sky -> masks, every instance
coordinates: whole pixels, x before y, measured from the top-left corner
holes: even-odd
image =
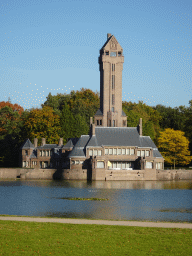
[[[79,90],[83,88],[88,88],[94,91],[99,91],[100,87],[99,65],[98,61],[99,51],[107,39],[107,33],[114,35],[122,47],[124,56],[122,100],[135,102],[142,101],[151,107],[159,104],[172,107],[177,107],[181,105],[189,106],[189,100],[192,100],[192,72],[191,57],[192,49],[191,45],[192,37],[191,32],[192,16],[192,0],[186,0],[101,0],[0,0],[0,101],[9,101],[19,104],[25,109],[40,107],[45,101],[48,94],[68,93],[72,90]]]

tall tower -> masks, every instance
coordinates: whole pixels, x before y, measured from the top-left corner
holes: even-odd
[[[122,110],[122,74],[124,59],[123,52],[122,48],[114,36],[110,34],[107,34],[107,40],[103,47],[101,48],[100,53],[99,59],[100,73],[100,109],[96,113],[94,117],[94,122],[96,126],[113,127],[127,127],[127,118],[125,114]]]

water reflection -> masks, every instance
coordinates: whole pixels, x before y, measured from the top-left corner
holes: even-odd
[[[181,221],[192,222],[192,181],[101,181],[96,181],[92,182],[82,181],[24,181],[18,180],[16,181],[0,181],[0,214],[39,216],[52,216],[74,218],[112,219],[121,220],[139,220],[162,221]],[[107,201],[86,201],[64,200],[63,197],[98,198],[105,198],[110,199]]]

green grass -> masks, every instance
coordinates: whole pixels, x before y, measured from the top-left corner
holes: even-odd
[[[73,200],[81,200],[85,201],[83,200],[94,201],[106,201],[109,199],[103,198],[78,198],[74,197],[76,198],[68,197],[63,197],[61,198],[55,198],[58,199]]]
[[[72,255],[121,255],[163,255],[192,255],[192,229],[175,229],[133,227],[115,226],[93,225],[78,225],[70,224],[48,223],[25,222],[7,221],[0,221],[0,255]]]

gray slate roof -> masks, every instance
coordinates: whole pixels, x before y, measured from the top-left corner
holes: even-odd
[[[138,128],[127,127],[123,128],[119,127],[97,127],[95,128],[95,132],[97,139],[99,147],[100,146],[137,146],[141,147],[142,146],[141,143],[137,129]]]
[[[71,152],[70,152],[68,156],[69,158],[72,157],[86,157],[86,150],[85,148],[90,138],[90,136],[88,135],[82,135],[77,142],[75,146]]]
[[[95,115],[96,116],[97,116],[100,115],[98,116],[103,115],[102,111],[99,109],[98,109]]]
[[[160,152],[159,152],[157,148],[154,148],[153,151],[153,155],[154,157],[158,157],[162,158],[162,156]]]
[[[96,146],[94,147],[100,146],[98,143],[97,139],[95,135],[93,135],[90,139],[87,145],[87,147],[91,147]]]
[[[69,139],[67,143],[63,146],[64,149],[73,148],[73,147],[77,142],[79,139],[80,138],[73,138]]]
[[[133,127],[95,127],[95,135],[92,136],[88,135],[82,135],[76,144],[73,149],[69,154],[69,157],[85,157],[86,151],[86,147],[91,147],[112,146],[132,146],[140,148],[153,148],[154,156],[155,157],[162,157],[156,146],[149,136],[139,136],[139,134],[137,128]]]
[[[122,110],[122,116],[126,116],[125,112]]]
[[[37,158],[37,151],[35,150],[33,150],[32,155],[31,153],[30,158]]]
[[[62,148],[56,144],[46,144],[43,146],[36,147],[39,149],[47,149],[58,148]]]
[[[35,148],[34,147],[34,146],[29,139],[26,139],[26,140],[22,146],[20,147],[23,149]]]

